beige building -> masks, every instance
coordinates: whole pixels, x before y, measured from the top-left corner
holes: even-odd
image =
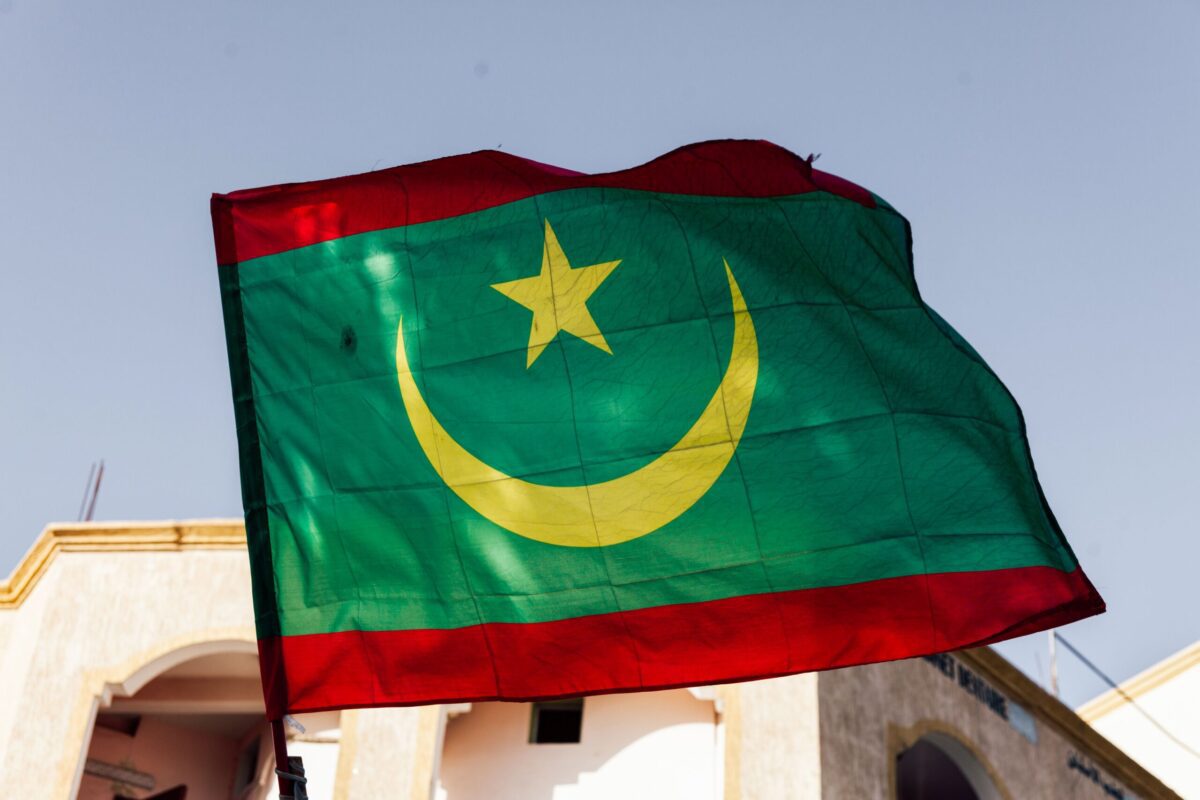
[[[737,685],[602,697],[548,704],[483,703],[301,715],[289,748],[306,760],[310,797],[442,800],[768,800],[794,798],[1004,799],[1013,798],[1157,798],[1177,795],[989,649]],[[243,528],[238,520],[173,523],[59,525],[48,528],[0,591],[0,792],[12,798],[262,800],[276,796],[256,663]]]
[[[1200,642],[1197,642],[1121,684],[1119,690],[1108,691],[1078,709],[1079,715],[1103,735],[1120,747],[1159,777],[1182,797],[1200,800],[1200,705]]]

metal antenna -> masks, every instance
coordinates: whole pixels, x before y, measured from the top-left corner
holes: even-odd
[[[89,496],[91,492],[96,469],[96,462],[92,462],[86,483],[85,488],[77,516],[77,521],[82,521],[83,519]]]
[[[101,458],[95,478],[95,482],[92,493],[91,498],[84,521],[92,521],[93,515],[104,471],[104,462]]]

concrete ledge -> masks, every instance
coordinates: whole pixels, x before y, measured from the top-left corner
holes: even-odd
[[[1124,706],[1127,702],[1122,692],[1128,697],[1136,699],[1200,664],[1200,642],[1196,642],[1120,684],[1120,692],[1111,689],[1079,707],[1076,712],[1087,722],[1092,723],[1111,712]]]
[[[0,581],[0,611],[14,609],[20,606],[59,552],[124,551],[172,551],[192,549],[236,549],[246,547],[244,524],[238,519],[132,522],[54,523],[47,526],[7,579]]]
[[[1017,668],[989,647],[960,651],[955,654],[994,680],[1002,690],[1046,724],[1056,729],[1059,734],[1096,758],[1116,778],[1141,797],[1150,798],[1176,798],[1178,795],[1093,728],[1071,709],[1046,692]]]

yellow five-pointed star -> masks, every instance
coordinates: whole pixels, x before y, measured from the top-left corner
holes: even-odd
[[[612,352],[586,306],[587,299],[618,265],[620,260],[576,268],[572,268],[548,220],[546,220],[541,270],[539,275],[492,285],[493,288],[532,311],[533,317],[527,352],[527,368],[531,367],[549,343],[563,330],[608,353]]]

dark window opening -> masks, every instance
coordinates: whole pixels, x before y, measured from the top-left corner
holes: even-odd
[[[583,710],[583,698],[576,698],[567,700],[534,703],[532,707],[529,742],[536,744],[568,744],[580,742]]]

